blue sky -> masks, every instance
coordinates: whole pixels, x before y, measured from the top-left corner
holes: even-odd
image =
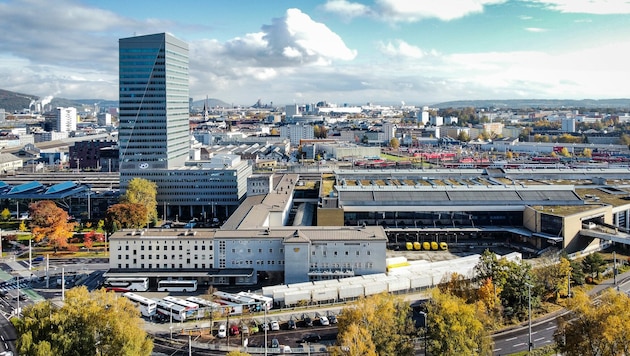
[[[627,64],[630,51],[630,0],[299,0],[178,1],[154,0],[56,0],[0,0],[0,88],[40,96],[54,96],[74,99],[97,98],[116,100],[118,95],[118,38],[167,31],[190,44],[190,95],[196,100],[211,97],[235,104],[248,105],[259,101],[276,105],[319,102],[362,104],[366,103],[422,105],[452,100],[485,99],[597,99],[630,97],[630,70]]]

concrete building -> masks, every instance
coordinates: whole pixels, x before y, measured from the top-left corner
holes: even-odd
[[[562,118],[561,125],[562,125],[561,130],[564,132],[575,132],[576,130],[576,119],[571,117],[566,117],[568,118]]]
[[[227,218],[244,197],[247,189],[246,180],[252,171],[251,166],[240,158],[224,155],[212,157],[209,161],[188,161],[191,150],[189,127],[189,103],[188,44],[166,33],[120,39],[119,45],[120,68],[119,77],[120,124],[119,129],[120,189],[123,194],[130,180],[137,177],[156,182],[158,204],[163,206],[164,219],[187,219],[205,216]]]
[[[288,125],[280,127],[280,136],[283,138],[288,138],[292,145],[296,146],[300,144],[300,140],[310,140],[314,139],[314,128],[310,125],[306,125],[296,124],[294,125]]]
[[[110,113],[102,112],[97,115],[97,124],[100,126],[108,126],[112,125],[112,116]]]
[[[70,168],[77,169],[75,168],[86,169],[101,169],[101,149],[111,147],[117,145],[117,142],[112,140],[91,140],[89,141],[80,141],[76,142],[71,146],[69,148],[69,162]]]
[[[55,131],[60,132],[71,132],[76,131],[77,127],[77,109],[73,107],[66,107],[68,108],[60,107],[56,107],[56,118]]]

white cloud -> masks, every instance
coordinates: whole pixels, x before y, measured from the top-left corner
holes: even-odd
[[[604,15],[607,14],[630,14],[630,2],[626,0],[527,0],[531,2],[541,4],[555,11],[567,13],[583,13]]]
[[[539,33],[543,32],[547,32],[547,29],[534,27],[529,27],[524,29],[529,32]]]
[[[392,43],[391,41],[387,43],[380,42],[377,46],[380,51],[384,54],[391,57],[396,57],[420,59],[428,55],[422,49],[416,46],[411,45],[403,40],[397,40]]]
[[[371,8],[359,3],[352,3],[345,0],[329,0],[324,7],[327,11],[350,17],[365,16],[373,16],[389,22],[416,22],[426,19],[434,18],[445,21],[448,21],[464,17],[471,14],[483,12],[485,6],[501,4],[508,0],[452,0],[430,1],[390,0],[376,0],[374,6]]]

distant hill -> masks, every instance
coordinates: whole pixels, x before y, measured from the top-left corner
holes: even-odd
[[[31,102],[40,99],[37,96],[19,93],[9,91],[0,89],[0,108],[4,109],[8,113],[12,113],[15,111],[20,111],[23,109],[28,108]]]
[[[630,99],[607,99],[599,100],[591,99],[575,100],[553,99],[514,99],[510,100],[465,100],[444,102],[430,105],[432,107],[441,109],[446,108],[463,108],[467,107],[486,108],[502,108],[523,109],[527,108],[536,109],[556,109],[560,108],[569,109],[585,108],[590,109],[613,108],[624,109],[630,109]]]

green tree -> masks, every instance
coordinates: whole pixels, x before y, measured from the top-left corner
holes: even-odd
[[[352,305],[344,308],[338,317],[338,344],[345,346],[340,342],[348,342],[348,339],[340,340],[339,335],[346,335],[352,324],[356,324],[359,328],[365,328],[370,336],[375,348],[376,354],[381,355],[412,355],[414,350],[412,338],[416,331],[411,318],[411,309],[408,303],[401,298],[384,293],[360,299]]]
[[[153,344],[142,327],[142,320],[136,307],[127,298],[118,298],[115,293],[102,290],[89,293],[84,286],[67,291],[65,304],[59,308],[55,306],[48,300],[24,308],[23,317],[11,319],[18,333],[17,347],[20,355],[30,356],[57,355],[101,355],[106,356],[123,355],[136,356],[151,355]]]
[[[466,142],[470,141],[470,137],[468,133],[466,131],[462,130],[463,131],[460,131],[457,137],[458,140],[462,142]]]
[[[522,261],[518,262],[504,260],[507,267],[505,281],[501,286],[502,289],[500,295],[504,310],[504,317],[515,317],[521,320],[527,319],[527,314],[528,304],[531,297],[531,302],[532,308],[536,308],[539,304],[539,291],[533,275],[531,265]]]
[[[539,262],[533,272],[540,283],[546,298],[549,299],[556,299],[562,291],[568,291],[568,285],[569,275],[571,272],[571,264],[569,260],[563,257],[558,261],[548,256],[545,256],[539,260]]]
[[[121,203],[134,204],[142,204],[146,209],[146,213],[145,222],[153,222],[157,221],[157,202],[156,198],[157,194],[157,184],[147,179],[135,178],[129,181],[127,189],[125,193],[120,199]]]
[[[605,262],[601,254],[596,252],[586,256],[582,261],[583,271],[593,277],[599,278],[605,267]]]
[[[468,304],[462,299],[447,293],[443,293],[438,290],[434,290],[427,306],[428,343],[427,350],[429,354],[450,356],[467,355],[492,355],[493,347],[486,327],[487,315],[471,304]]]
[[[30,227],[35,241],[39,241],[46,240],[47,243],[54,248],[55,253],[61,248],[68,246],[68,240],[73,234],[76,223],[69,222],[69,217],[66,211],[56,206],[53,201],[45,200],[29,204],[29,214],[31,218]]]
[[[146,215],[146,208],[143,204],[123,203],[115,204],[109,207],[106,213],[105,225],[108,232],[112,233],[121,228],[142,228],[147,224]]]
[[[0,213],[0,218],[2,221],[6,221],[10,220],[11,216],[11,213],[8,208],[4,208]]]

